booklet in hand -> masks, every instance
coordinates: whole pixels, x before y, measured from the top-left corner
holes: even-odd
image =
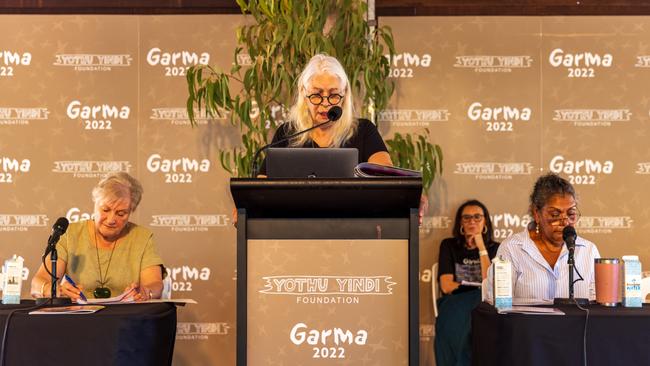
[[[402,168],[382,165],[371,163],[366,162],[358,164],[354,169],[355,176],[364,178],[381,177],[422,177],[421,172],[413,170]]]

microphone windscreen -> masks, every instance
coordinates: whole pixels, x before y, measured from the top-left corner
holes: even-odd
[[[68,219],[64,217],[59,217],[56,221],[52,227],[54,231],[57,231],[61,233],[61,234],[65,233],[69,225],[69,223]]]
[[[328,119],[331,121],[337,121],[342,116],[343,112],[342,108],[338,106],[333,106],[328,110],[327,115]]]
[[[575,228],[572,226],[565,226],[563,230],[563,238],[565,242],[568,245],[575,245],[575,242],[577,235]]]

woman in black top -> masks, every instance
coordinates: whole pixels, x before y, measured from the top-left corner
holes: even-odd
[[[448,238],[443,240],[440,247],[438,276],[440,284],[440,288],[444,294],[449,294],[458,289],[464,284],[469,285],[476,285],[481,283],[483,279],[487,278],[487,270],[498,249],[498,243],[494,242],[492,225],[488,210],[483,203],[477,200],[468,200],[457,209],[453,230],[453,238]]]
[[[375,126],[368,120],[354,118],[353,96],[348,78],[341,64],[335,57],[319,54],[311,58],[298,79],[296,101],[290,112],[289,121],[279,127],[274,136],[273,142],[279,141],[294,133],[304,130],[319,124],[323,126],[296,137],[284,143],[279,143],[278,147],[333,148],[357,148],[359,152],[359,162],[368,162],[392,166],[392,161],[385,145]],[[332,106],[341,106],[343,113],[338,121],[326,124],[329,120],[327,113]],[[266,171],[264,162],[258,174],[264,176]]]
[[[440,284],[440,288],[445,295],[438,302],[439,315],[436,320],[435,355],[437,365],[471,365],[471,345],[470,340],[471,318],[471,312],[481,301],[480,283],[487,277],[487,270],[491,260],[496,255],[498,244],[492,238],[493,229],[489,213],[484,204],[476,200],[469,200],[461,205],[457,210],[453,230],[453,237],[443,240],[440,246],[438,279]]]

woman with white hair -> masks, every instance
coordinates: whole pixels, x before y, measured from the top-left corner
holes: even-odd
[[[109,175],[100,181],[92,192],[94,207],[93,219],[71,223],[57,245],[58,256],[57,269],[57,276],[61,277],[66,273],[76,283],[76,287],[65,281],[58,287],[57,296],[69,297],[74,301],[78,300],[82,291],[87,298],[108,298],[129,290],[136,302],[161,297],[163,287],[161,266],[163,261],[156,252],[151,231],[128,221],[140,202],[143,191],[141,184],[127,173],[122,172]],[[42,264],[32,280],[31,291],[33,297],[51,297],[51,278],[47,271],[51,268],[49,254],[45,262],[48,266],[47,270]]]
[[[291,108],[289,121],[280,126],[273,137],[273,143],[280,141],[295,133],[317,125],[323,124],[323,126],[274,146],[279,147],[332,148],[357,148],[359,153],[359,162],[369,162],[384,165],[392,165],[391,159],[386,147],[376,127],[369,121],[365,119],[358,119],[354,117],[353,97],[350,83],[343,67],[336,58],[322,54],[317,54],[311,58],[299,77],[297,84],[297,94],[294,106]],[[339,120],[333,123],[324,124],[329,121],[328,112],[333,106],[340,106],[343,112]],[[265,175],[267,171],[263,163],[258,174]]]

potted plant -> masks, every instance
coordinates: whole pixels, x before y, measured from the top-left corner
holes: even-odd
[[[365,19],[368,4],[358,0],[311,1],[236,0],[243,14],[251,16],[254,22],[239,28],[237,34],[238,47],[234,50],[233,67],[227,71],[204,65],[198,65],[188,69],[187,78],[189,94],[187,101],[188,116],[195,125],[195,107],[211,116],[229,113],[229,121],[241,131],[241,146],[220,151],[220,162],[224,169],[237,177],[250,177],[254,153],[267,143],[272,132],[286,117],[286,108],[292,104],[296,80],[305,63],[316,53],[325,53],[338,58],[346,70],[357,98],[356,104],[361,105],[360,116],[374,120],[375,111],[385,108],[394,89],[394,83],[388,78],[390,70],[389,57],[395,54],[391,29],[387,27],[371,27]],[[405,168],[423,170],[426,189],[441,169],[442,154],[440,148],[421,137],[414,143],[411,137],[396,134],[394,139],[387,141],[394,163]],[[249,65],[242,65],[241,59],[250,59]],[[410,153],[418,156],[407,157]]]

